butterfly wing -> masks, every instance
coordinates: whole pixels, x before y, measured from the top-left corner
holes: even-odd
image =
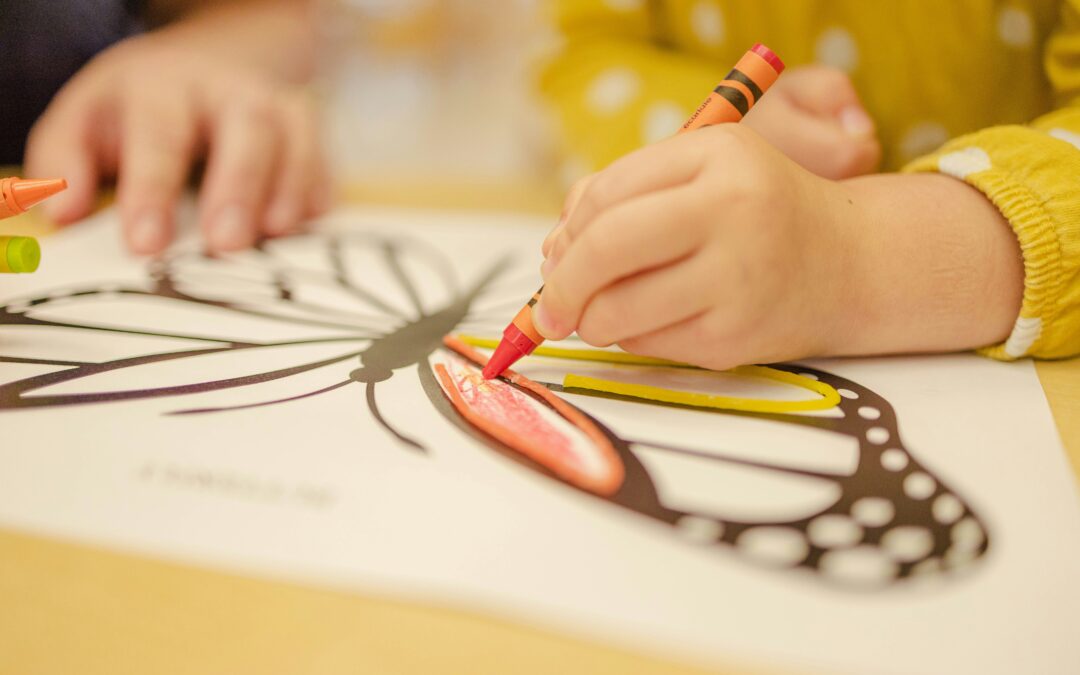
[[[987,527],[963,498],[911,455],[902,442],[892,405],[870,389],[832,373],[794,366],[780,368],[823,382],[842,392],[839,406],[822,414],[789,415],[723,412],[615,397],[598,398],[568,391],[561,395],[584,410],[612,442],[627,477],[619,490],[608,496],[591,491],[591,495],[666,524],[689,542],[731,549],[756,565],[811,570],[825,580],[849,587],[883,587],[912,576],[965,568],[988,551]],[[481,430],[448,402],[444,389],[425,387],[437,408],[463,429],[492,447],[548,477],[580,490],[582,485]],[[557,368],[550,360],[536,360],[532,372],[550,379]],[[681,443],[670,441],[672,427],[680,429]],[[686,381],[686,370],[671,375]],[[712,378],[716,375],[698,371],[697,377]],[[664,374],[648,373],[653,380]]]

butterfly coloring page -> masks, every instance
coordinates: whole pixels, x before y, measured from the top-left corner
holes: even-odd
[[[153,261],[133,260],[121,252],[110,214],[46,241],[43,271],[0,288],[0,524],[208,565],[449,602],[606,639],[639,642],[702,659],[735,653],[752,659],[783,639],[796,664],[871,672],[904,672],[932,660],[952,672],[1009,672],[1007,636],[1022,626],[1038,627],[1047,665],[1069,645],[1067,624],[1045,629],[1046,618],[1080,598],[1075,569],[1080,543],[1074,484],[1031,364],[995,364],[970,356],[772,364],[774,370],[836,391],[838,403],[821,411],[783,413],[709,409],[564,387],[568,373],[691,392],[769,401],[798,398],[807,392],[769,380],[667,366],[622,364],[537,355],[518,364],[520,373],[555,396],[563,413],[513,382],[498,383],[508,407],[492,414],[531,420],[567,442],[562,447],[538,435],[549,455],[523,452],[519,437],[494,435],[455,405],[454,382],[468,382],[479,366],[443,343],[447,334],[496,338],[534,288],[543,221],[526,217],[368,210],[338,213],[307,236],[265,242],[253,251],[209,258],[192,243]],[[620,477],[607,491],[575,478],[567,462],[589,469],[590,442],[611,449],[604,462]],[[875,662],[875,652],[904,638],[919,644],[908,664]],[[857,645],[834,629],[876,624],[881,630]],[[1040,600],[1046,616],[1005,620]],[[594,435],[585,439],[566,417],[585,420]]]

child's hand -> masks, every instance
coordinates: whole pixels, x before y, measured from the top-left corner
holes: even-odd
[[[581,183],[570,195],[566,220],[545,243],[544,292],[534,311],[536,326],[546,338],[561,339],[574,332],[596,347],[617,344],[629,352],[681,361],[715,369],[813,356],[963,349],[992,343],[1007,336],[1019,309],[1024,274],[1016,238],[992,204],[966,184],[944,175],[877,176],[836,183],[805,171],[743,125],[722,125],[685,134],[631,154]]]
[[[804,168],[826,178],[843,179],[871,173],[877,168],[881,158],[881,148],[876,136],[874,123],[865,110],[848,76],[840,70],[822,66],[804,66],[788,70],[776,83],[758,105],[753,108],[743,122]]]
[[[197,163],[207,158],[199,204],[201,228],[210,250],[221,251],[246,248],[263,235],[281,235],[297,230],[304,220],[324,210],[329,200],[314,111],[304,91],[251,59],[240,59],[245,40],[255,45],[257,36],[244,36],[236,27],[244,17],[228,15],[170,27],[122,42],[97,57],[65,86],[36,125],[28,142],[27,169],[31,175],[66,176],[71,190],[47,206],[50,216],[64,224],[86,217],[95,205],[97,189],[109,178],[117,177],[117,197],[125,237],[132,251],[145,254],[161,252],[173,239],[176,203]]]

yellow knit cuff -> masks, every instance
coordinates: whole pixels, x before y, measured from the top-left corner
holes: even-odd
[[[1056,225],[1046,206],[1046,185],[1039,185],[1041,196],[1033,189],[1030,165],[1032,157],[1052,157],[1059,149],[1053,145],[1061,142],[1032,129],[1016,126],[987,129],[951,141],[934,153],[916,160],[904,168],[904,172],[939,172],[963,180],[987,196],[1008,221],[1018,238],[1024,259],[1025,285],[1021,310],[1011,335],[1004,343],[983,348],[978,352],[996,359],[1012,360],[1030,356],[1061,356],[1060,347],[1050,336],[1063,332],[1055,325],[1061,313],[1063,291],[1066,284],[1066,273]],[[1056,181],[1068,183],[1058,173]]]

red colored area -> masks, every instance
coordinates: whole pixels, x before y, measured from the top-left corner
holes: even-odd
[[[512,371],[503,373],[506,380],[537,395],[550,405],[558,415],[586,436],[589,457],[583,456],[581,446],[575,447],[572,437],[545,418],[526,395],[504,380],[484,380],[479,372],[467,370],[452,375],[443,364],[436,364],[435,370],[456,409],[472,424],[509,447],[523,454],[573,485],[602,496],[610,496],[617,492],[624,479],[624,467],[611,442],[589,418],[542,386]],[[444,340],[445,345],[482,367],[486,361],[483,356],[455,338],[447,336]]]
[[[484,378],[489,380],[498,376],[523,357],[531,354],[538,345],[512,322],[506,329],[500,343],[483,370]]]
[[[472,371],[463,369],[451,375],[465,402],[478,414],[493,424],[513,429],[520,441],[543,446],[554,463],[580,464],[580,459],[572,452],[573,444],[572,439],[562,432],[542,416],[537,408],[526,399],[525,395],[502,382],[489,382],[479,377]]]

